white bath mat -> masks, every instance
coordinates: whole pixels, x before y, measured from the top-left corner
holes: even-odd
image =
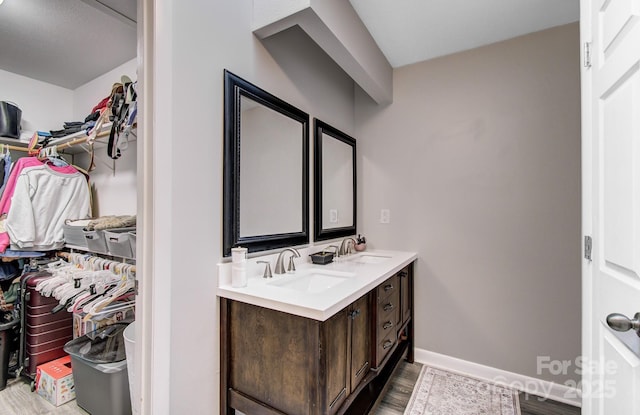
[[[404,414],[409,415],[520,415],[518,392],[514,390],[457,374],[430,367],[423,366]]]

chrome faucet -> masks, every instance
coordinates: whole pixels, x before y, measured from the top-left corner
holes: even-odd
[[[352,253],[352,247],[355,246],[356,242],[354,238],[350,237],[349,238],[345,238],[342,242],[340,246],[339,252],[339,256],[347,255]]]
[[[281,251],[277,258],[274,273],[277,274],[284,274],[288,271],[289,272],[295,272],[295,266],[293,258],[296,257],[300,257],[300,253],[294,248],[286,248]],[[292,252],[292,256],[290,257],[289,262],[288,268],[285,272],[284,261],[284,254],[288,251]]]
[[[339,247],[335,245],[328,245],[325,250],[330,248],[334,248],[334,255],[336,258],[339,257]]]
[[[261,263],[266,264],[265,269],[263,274],[263,278],[271,278],[272,276],[272,274],[269,261],[256,261],[256,263]]]

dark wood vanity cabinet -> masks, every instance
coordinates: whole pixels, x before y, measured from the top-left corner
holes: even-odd
[[[411,279],[402,277],[398,273],[324,322],[237,301],[221,298],[221,414],[234,414],[236,409],[249,415],[366,414],[372,406],[394,367],[404,354],[411,362],[413,357],[412,336],[399,336],[407,326],[412,327],[410,315],[411,305],[403,301],[403,282],[406,296],[411,297]],[[400,340],[404,347],[398,347]]]

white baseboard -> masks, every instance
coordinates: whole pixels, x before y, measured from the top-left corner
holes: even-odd
[[[573,387],[568,386],[494,368],[429,351],[422,349],[416,348],[414,356],[416,361],[423,364],[501,385],[527,393],[578,407],[581,407],[580,391]]]

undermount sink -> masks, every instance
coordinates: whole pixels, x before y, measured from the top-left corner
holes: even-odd
[[[320,293],[336,286],[346,281],[351,277],[356,275],[350,272],[319,270],[318,269],[298,271],[294,274],[286,274],[280,279],[267,283],[270,285],[308,293]]]
[[[357,263],[366,264],[375,264],[383,262],[392,257],[388,256],[368,254],[358,254],[347,260]]]

